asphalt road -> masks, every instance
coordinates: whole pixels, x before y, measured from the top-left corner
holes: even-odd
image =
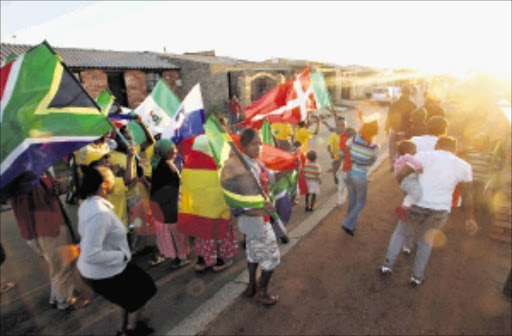
[[[7,254],[7,259],[1,268],[1,282],[12,281],[17,282],[17,287],[1,296],[1,335],[23,334],[80,335],[115,335],[119,322],[119,315],[115,306],[101,298],[94,298],[90,305],[80,310],[71,312],[62,312],[49,308],[48,302],[49,294],[48,269],[45,261],[32,251],[21,237],[11,211],[3,211],[1,215],[1,241]],[[220,273],[207,272],[200,274],[193,271],[193,264],[179,270],[170,270],[169,261],[154,268],[148,266],[148,255],[137,257],[136,262],[149,272],[158,285],[158,293],[146,306],[144,314],[150,318],[157,334],[164,334],[188,317],[194,310],[211,297],[224,285],[236,277],[246,267],[245,256],[243,252],[237,254],[231,268]],[[321,206],[335,191],[332,175],[326,171],[330,168],[330,158],[326,150],[326,145],[329,134],[326,128],[322,125],[318,136],[310,141],[309,147],[316,150],[319,155],[318,161],[322,168],[322,177],[321,194],[317,201],[317,208]],[[386,108],[381,106],[370,104],[359,105],[364,117],[372,116],[379,119],[379,123],[383,126]],[[303,198],[299,205],[295,206],[290,224],[291,229],[312,214],[304,211]],[[346,118],[349,126],[358,126],[353,108],[344,108],[342,113]],[[67,206],[68,213],[76,225],[77,206]],[[376,142],[387,146],[382,126]],[[330,124],[334,124],[333,119],[326,119]],[[195,261],[195,255],[191,254],[191,259]]]

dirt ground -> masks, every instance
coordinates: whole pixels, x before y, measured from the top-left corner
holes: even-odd
[[[399,255],[391,276],[381,277],[377,268],[382,264],[388,244],[396,222],[393,210],[401,201],[401,195],[387,165],[383,164],[370,179],[369,197],[354,237],[349,236],[339,228],[346,213],[346,205],[334,211],[303,241],[284,257],[271,280],[270,291],[280,294],[280,302],[272,307],[259,306],[249,299],[242,297],[220,315],[202,334],[207,335],[266,335],[270,334],[291,335],[374,335],[511,335],[511,300],[501,293],[511,266],[511,249],[509,244],[498,242],[488,238],[490,222],[481,216],[477,217],[482,228],[474,237],[465,232],[462,209],[453,211],[441,234],[436,237],[432,254],[425,273],[426,280],[419,288],[413,288],[408,284],[414,256]]]

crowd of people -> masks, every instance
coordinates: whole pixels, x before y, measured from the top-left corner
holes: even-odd
[[[53,177],[50,171],[41,177],[37,188],[29,192],[15,192],[9,199],[22,236],[30,246],[49,263],[51,288],[49,304],[63,311],[87,299],[81,296],[83,284],[120,307],[122,316],[118,335],[141,335],[151,333],[152,329],[140,319],[140,310],[158,292],[154,280],[132,260],[134,255],[151,250],[150,266],[157,266],[170,259],[172,269],[187,266],[193,246],[197,258],[194,269],[200,273],[210,268],[217,272],[230,268],[234,255],[244,248],[246,253],[249,282],[245,295],[264,305],[272,305],[278,302],[278,295],[269,293],[267,289],[273,272],[280,263],[279,242],[287,244],[286,234],[277,229],[275,214],[280,199],[296,206],[298,197],[305,197],[305,211],[313,212],[320,190],[322,168],[318,162],[318,153],[308,148],[308,140],[319,133],[321,118],[313,118],[295,125],[284,123],[272,123],[275,146],[284,151],[297,154],[299,165],[297,171],[270,171],[259,159],[263,142],[260,132],[252,128],[239,129],[241,106],[235,98],[229,104],[230,127],[240,133],[241,156],[231,155],[220,173],[221,184],[235,181],[241,195],[262,194],[264,199],[260,208],[231,207],[231,223],[227,232],[221,237],[191,239],[178,228],[182,158],[174,142],[150,133],[139,116],[136,120],[146,135],[146,142],[136,145],[128,127],[124,126],[72,154],[68,161],[73,177],[70,189],[68,184]],[[467,229],[473,233],[478,229],[473,214],[473,191],[483,200],[482,194],[488,187],[489,162],[497,162],[488,148],[485,135],[478,136],[464,154],[467,162],[457,156],[457,140],[447,136],[448,123],[438,101],[426,95],[424,106],[418,108],[410,98],[410,88],[404,87],[400,99],[390,106],[385,128],[389,138],[389,163],[404,195],[403,204],[396,209],[398,221],[380,272],[384,275],[391,274],[394,262],[401,249],[408,256],[416,246],[417,251],[410,282],[415,286],[422,284],[434,237],[425,232],[441,228],[447,220],[455,190],[460,190],[467,217]],[[331,133],[327,145],[327,150],[333,161],[328,168],[337,187],[337,205],[348,203],[348,212],[340,226],[349,236],[354,236],[358,225],[358,218],[366,203],[368,188],[368,171],[379,155],[380,147],[374,142],[380,126],[375,119],[348,128],[344,118],[331,109],[335,124],[324,123]],[[58,196],[67,192],[67,202],[78,202],[78,238]],[[298,176],[286,191],[284,198],[278,197],[272,201],[268,197],[276,182],[293,174]],[[245,236],[242,248],[235,236],[235,227]],[[258,266],[261,270],[260,280],[256,277]],[[13,190],[24,190],[22,186],[15,186]],[[79,251],[72,247],[79,242]],[[416,243],[413,237],[418,228]]]

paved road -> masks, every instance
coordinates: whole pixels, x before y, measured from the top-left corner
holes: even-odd
[[[64,335],[70,334],[83,335],[93,335],[114,334],[117,328],[119,318],[115,307],[101,298],[95,298],[88,307],[75,312],[62,312],[50,309],[48,305],[49,290],[47,266],[43,259],[36,256],[20,236],[11,211],[1,212],[1,240],[8,255],[7,260],[2,266],[1,281],[17,281],[18,287],[1,296],[1,334],[41,334]],[[147,262],[148,256],[142,256],[136,259],[137,263],[147,270],[156,281],[159,289],[158,293],[145,309],[145,315],[149,316],[158,334],[165,334],[185,319],[204,302],[214,295],[220,288],[240,274],[246,268],[244,253],[239,253],[235,258],[233,267],[225,271],[217,274],[210,272],[199,274],[193,271],[193,265],[177,270],[170,271],[168,262],[150,270]],[[318,151],[320,164],[323,168],[321,194],[317,202],[319,208],[336,191],[331,174],[326,172],[330,165],[330,158],[325,148],[329,133],[322,125],[319,135],[310,141],[310,147]],[[366,116],[375,115],[383,126],[385,108],[379,106],[366,104],[359,107]],[[303,199],[300,204],[296,206],[290,223],[290,229],[312,214],[304,212]],[[350,126],[357,125],[352,108],[344,108],[342,112]],[[68,212],[76,224],[76,207],[68,207]],[[376,141],[385,145],[384,133],[382,129]],[[327,119],[329,123],[333,124],[332,119]]]

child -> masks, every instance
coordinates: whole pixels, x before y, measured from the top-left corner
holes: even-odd
[[[337,205],[340,206],[344,204],[346,200],[346,192],[345,194],[346,187],[345,182],[346,172],[351,170],[351,160],[350,153],[347,147],[347,141],[351,138],[357,135],[357,131],[351,127],[349,127],[341,134],[339,142],[339,152],[340,158],[342,162],[341,166],[336,173],[338,179],[337,192],[338,197],[337,200]]]
[[[308,126],[309,128],[310,124],[306,124],[304,121],[298,123],[298,127],[295,132],[294,139],[294,141],[297,141],[301,143],[302,150],[306,153],[308,145],[308,140],[314,136],[318,134],[319,128],[320,119],[318,117],[316,124],[316,128],[314,132],[312,133],[308,131]]]
[[[316,163],[317,153],[313,150],[307,151],[307,162],[304,167],[304,174],[307,186],[308,192],[306,195],[306,211],[313,211],[316,197],[319,193],[319,185],[321,182],[320,176],[321,172],[321,167]]]
[[[297,191],[296,196],[301,196],[307,194],[307,185],[304,176],[304,167],[306,163],[306,157],[302,150],[302,144],[298,141],[293,142],[293,153],[297,153],[299,161],[300,166],[297,170],[298,175],[297,186]],[[291,200],[294,205],[300,204],[296,197]]]
[[[342,162],[339,149],[339,143],[341,134],[345,131],[345,119],[338,119],[337,124],[336,122],[336,127],[332,128],[325,122],[323,122],[327,127],[331,133],[327,143],[327,150],[332,160],[332,166],[331,170],[333,174],[335,184],[337,185],[338,183],[337,173],[340,169]]]
[[[397,215],[401,221],[406,221],[405,215],[408,207],[419,201],[422,195],[422,191],[418,179],[418,174],[422,174],[423,170],[421,163],[414,158],[414,154],[416,154],[416,145],[411,140],[402,140],[397,147],[398,157],[394,164],[394,173],[396,174],[406,165],[407,165],[414,169],[417,173],[408,175],[401,183],[400,186],[401,191],[406,195],[402,204],[396,210]]]

